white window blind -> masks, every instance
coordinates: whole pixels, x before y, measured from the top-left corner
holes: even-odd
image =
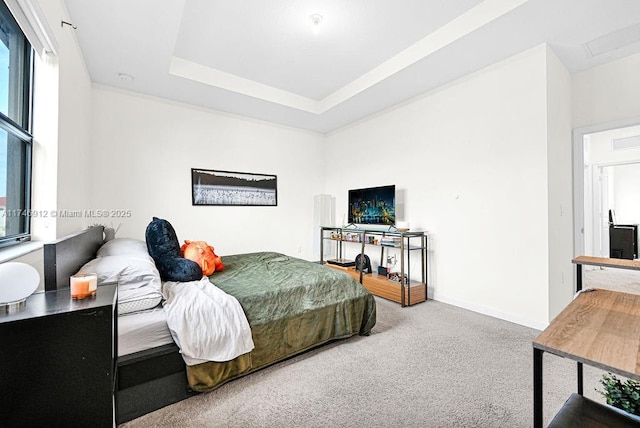
[[[39,5],[37,0],[4,0],[7,6],[37,54],[41,57],[47,54],[57,54],[57,44],[50,27]]]

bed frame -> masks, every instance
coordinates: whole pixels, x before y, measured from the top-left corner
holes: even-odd
[[[87,262],[95,257],[97,251],[104,242],[103,233],[103,226],[93,227],[88,229],[59,239],[50,243],[44,244],[44,263],[45,291],[49,291],[66,288],[69,288],[69,277],[74,274]]]
[[[117,358],[117,336],[115,342],[115,382],[114,391],[116,406],[116,422],[120,424],[191,396],[197,394],[189,388],[186,375],[186,367],[178,348],[175,344],[169,344]],[[97,251],[103,243],[103,226],[91,228],[44,245],[44,260],[45,290],[50,291],[69,287],[69,277],[80,269],[87,262],[95,257]]]
[[[192,390],[188,384],[187,375],[187,367],[175,343],[157,347],[120,357],[117,356],[117,333],[114,338],[114,388],[116,420],[118,424],[122,423],[190,397],[198,393]],[[97,251],[103,243],[103,227],[95,227],[63,238],[44,246],[45,271],[45,290],[53,290],[69,287],[69,276],[78,271],[82,265],[96,257]],[[223,383],[239,376],[243,376],[277,361],[265,360],[260,367],[253,367],[249,370],[224,379]],[[279,361],[306,351],[309,347],[299,348],[295,353],[288,353],[279,357]],[[314,348],[339,338],[329,335],[326,339],[312,345]],[[302,315],[306,321],[313,322],[316,312],[310,311]],[[371,311],[368,316],[376,313]],[[117,318],[115,328],[117,332]]]

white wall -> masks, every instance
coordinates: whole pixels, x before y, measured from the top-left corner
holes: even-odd
[[[50,22],[51,27],[56,29],[56,37],[61,47],[59,54],[59,90],[60,96],[58,104],[58,146],[57,209],[61,211],[68,210],[80,210],[89,208],[93,180],[97,178],[91,169],[91,161],[93,157],[91,150],[93,136],[91,128],[92,94],[91,80],[87,70],[73,29],[69,26],[61,27],[60,20],[71,21],[62,2],[61,6]],[[93,219],[84,217],[57,217],[56,238],[79,231],[94,223]]]
[[[313,209],[314,195],[322,193],[322,136],[316,134],[178,103],[95,85],[93,92],[93,135],[94,157],[91,166],[95,180],[93,188],[93,206],[98,209],[132,210],[131,219],[106,218],[103,222],[121,227],[117,235],[144,239],[146,227],[154,215],[171,221],[180,240],[204,240],[214,247],[219,255],[266,250],[278,251],[308,259],[313,259]],[[257,207],[191,206],[191,168],[215,169],[229,171],[275,174],[278,179],[278,207]]]
[[[621,224],[640,224],[640,198],[638,197],[640,190],[640,164],[631,164],[629,165],[622,165],[611,167],[614,171],[613,192],[614,203],[613,205],[615,209],[617,222]]]
[[[548,168],[548,225],[549,303],[549,320],[555,317],[572,299],[574,292],[574,268],[571,262],[573,257],[572,155],[571,102],[571,76],[551,49],[547,49],[547,138],[548,152],[547,156]]]
[[[616,61],[575,74],[572,80],[572,112],[574,128],[590,126],[631,118],[640,118],[640,78],[640,53]]]
[[[429,297],[530,325],[543,326],[548,322],[549,243],[548,204],[546,46],[539,46],[425,95],[401,106],[329,135],[326,142],[326,154],[337,161],[326,163],[326,193],[336,196],[336,218],[339,222],[346,210],[348,189],[394,183],[403,194],[405,218],[415,228],[429,231],[430,252]],[[360,155],[355,158],[336,159],[333,153],[352,153]]]

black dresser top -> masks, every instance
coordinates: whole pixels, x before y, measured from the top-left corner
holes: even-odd
[[[72,300],[70,297],[70,289],[68,288],[52,291],[46,291],[37,292],[27,298],[25,306],[10,313],[0,312],[0,324],[10,322],[57,314],[61,314],[75,311],[96,309],[102,307],[111,306],[116,304],[116,284],[106,284],[98,287],[95,297],[86,298],[81,300]]]

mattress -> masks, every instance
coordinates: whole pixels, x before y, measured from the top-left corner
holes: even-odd
[[[150,310],[123,315],[118,317],[118,357],[163,345],[173,343],[172,337],[167,325],[164,310],[161,305]]]

